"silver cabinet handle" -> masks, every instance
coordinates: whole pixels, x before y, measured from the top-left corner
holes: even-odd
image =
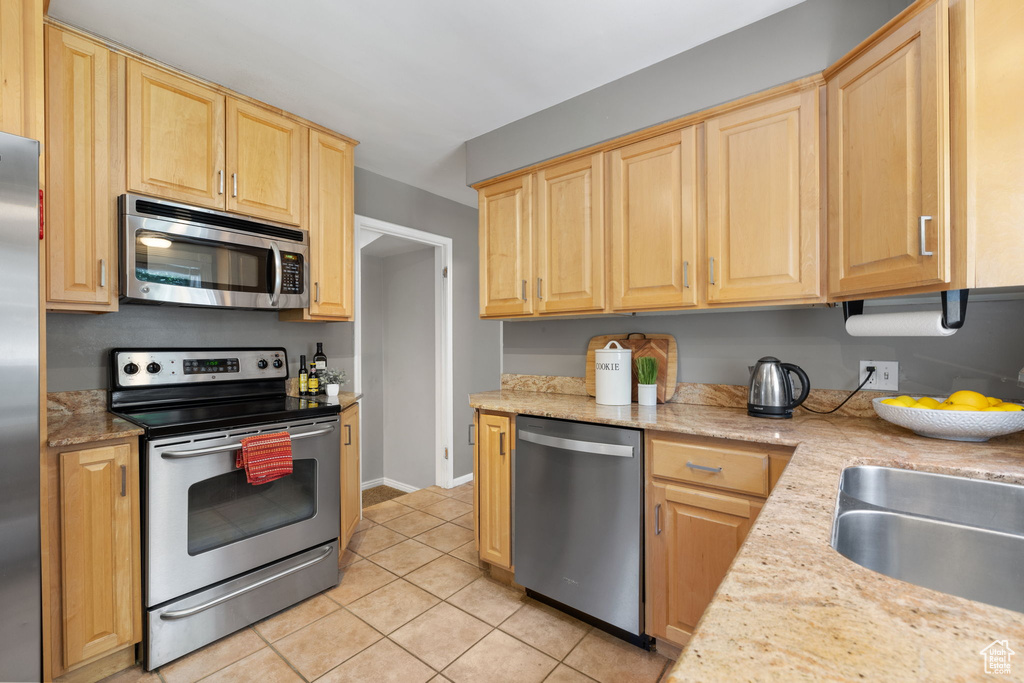
[[[920,216],[919,221],[920,256],[934,256],[933,252],[926,250],[926,225],[927,221],[933,220],[933,216]]]
[[[173,459],[194,457],[232,450],[240,449],[243,445],[239,442],[217,446],[181,451],[164,451],[160,456],[165,459]],[[294,435],[290,435],[292,441],[303,439],[330,433],[336,428],[332,425],[324,429],[321,429]]]
[[[179,619],[194,615],[252,591],[256,589],[321,562],[331,554],[333,546],[324,546],[318,556],[293,567],[217,598],[190,608],[163,613],[159,617],[164,620],[172,620]]]
[[[126,497],[126,487],[127,483],[126,478],[126,468],[125,464],[120,466],[121,474],[121,488],[120,497]]]
[[[523,301],[527,301],[527,297],[526,290],[527,282],[524,278],[524,280],[522,280],[522,297],[521,297]]]
[[[683,266],[684,284],[684,288],[689,288],[690,286],[688,280],[688,261],[684,261]]]
[[[107,276],[106,259],[100,259],[100,276],[99,285],[102,289],[106,287]]]
[[[352,433],[350,424],[344,425],[346,432],[346,440],[344,445],[349,446],[347,445],[352,445]]]
[[[218,185],[219,187],[218,194],[224,195],[224,170],[221,168],[218,172],[218,178],[219,176]]]
[[[519,430],[519,439],[544,446],[596,455],[605,455],[631,458],[634,454],[634,447],[627,445],[602,443],[557,437]]]
[[[499,436],[499,455],[504,456],[505,454],[505,433],[500,431]]]
[[[714,270],[714,264],[715,258],[710,256],[709,263],[710,263],[709,268],[709,277],[711,285],[715,285]]]
[[[537,277],[537,296],[538,300],[542,300],[542,278]]]
[[[723,468],[721,467],[712,467],[695,464],[691,462],[687,462],[686,466],[693,469],[715,473],[720,473]]]
[[[275,271],[274,284],[274,289],[272,293],[270,302],[272,306],[277,306],[279,301],[282,287],[283,275],[283,266],[281,252],[276,242],[272,241],[270,244],[274,260]]]
[[[232,173],[233,190],[232,197],[238,197],[238,182],[237,173]]]
[[[319,284],[320,283],[316,282],[314,284],[314,288],[315,292],[314,301],[315,303],[319,303]]]
[[[661,532],[660,519],[660,515],[661,505],[660,503],[655,506],[655,534],[659,536]]]

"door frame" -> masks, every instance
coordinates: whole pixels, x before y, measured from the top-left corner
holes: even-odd
[[[454,455],[453,340],[453,240],[447,237],[355,214],[354,224],[354,308],[355,312],[353,381],[355,393],[362,393],[361,309],[362,305],[361,258],[364,236],[369,234],[394,236],[433,247],[434,254],[435,352],[435,484],[445,489],[453,487]],[[360,438],[360,471],[362,472],[362,444],[364,439]]]

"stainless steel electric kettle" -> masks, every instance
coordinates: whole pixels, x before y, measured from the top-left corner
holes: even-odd
[[[807,397],[810,389],[808,376],[800,367],[789,363],[784,363],[773,357],[764,357],[758,360],[751,373],[747,407],[749,416],[773,418],[791,418],[793,409],[801,404]],[[790,373],[796,374],[800,381],[800,395],[794,399],[793,394],[793,386]]]

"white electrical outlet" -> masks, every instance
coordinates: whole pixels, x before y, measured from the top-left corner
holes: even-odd
[[[864,386],[864,390],[889,391],[898,391],[898,361],[884,361],[862,360],[860,364],[859,382],[863,382],[868,375],[867,366],[874,366],[875,372]]]

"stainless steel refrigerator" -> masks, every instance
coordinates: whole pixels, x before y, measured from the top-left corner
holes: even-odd
[[[38,182],[39,142],[0,132],[0,681],[37,681],[41,679],[41,647],[40,466],[39,256],[39,193]]]

